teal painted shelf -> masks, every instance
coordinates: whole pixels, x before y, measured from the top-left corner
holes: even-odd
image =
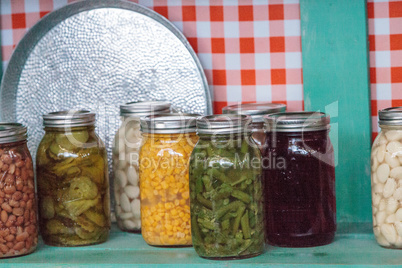
[[[10,267],[82,267],[86,266],[103,267],[130,267],[157,266],[162,265],[166,267],[204,267],[208,265],[214,265],[214,267],[291,267],[310,267],[314,264],[314,267],[335,267],[344,266],[363,267],[385,265],[399,267],[402,263],[402,255],[400,250],[384,249],[377,245],[372,234],[370,223],[360,225],[352,224],[344,224],[340,225],[335,241],[330,245],[312,248],[281,248],[268,246],[263,254],[257,257],[243,260],[215,261],[200,258],[191,247],[183,248],[160,248],[148,246],[139,234],[130,234],[121,232],[113,225],[110,240],[104,244],[86,247],[67,248],[53,247],[46,246],[41,242],[36,252],[26,256],[0,260],[1,268]]]

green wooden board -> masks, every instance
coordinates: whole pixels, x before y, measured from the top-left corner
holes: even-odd
[[[301,22],[304,100],[305,110],[317,111],[319,110],[330,114],[332,123],[330,136],[334,146],[337,164],[336,169],[336,186],[338,222],[363,222],[371,220],[370,162],[371,130],[368,46],[366,0],[300,0]]]
[[[204,267],[212,265],[216,267],[310,267],[325,267],[363,267],[388,265],[398,267],[402,262],[402,256],[401,251],[381,248],[375,241],[372,233],[370,224],[348,225],[342,223],[334,243],[326,246],[311,248],[282,248],[267,246],[263,254],[254,258],[239,260],[214,261],[201,258],[197,255],[192,247],[182,248],[160,248],[148,246],[139,234],[120,233],[114,225],[109,241],[103,244],[85,247],[62,248],[46,246],[41,243],[35,253],[25,256],[0,260],[0,268],[17,267],[82,267],[86,266],[99,267],[140,267],[162,265],[166,267]]]

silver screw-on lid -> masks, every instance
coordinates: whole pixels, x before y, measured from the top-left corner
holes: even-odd
[[[170,113],[164,114],[151,115],[141,118],[141,128],[142,132],[146,133],[167,134],[188,133],[192,132],[196,132],[196,119],[201,115],[197,114],[177,113]]]
[[[90,112],[86,110],[68,110],[64,111],[53,112],[45,115],[43,115],[43,125],[46,127],[77,127],[94,125],[96,120],[95,118],[95,114]]]
[[[120,106],[120,115],[123,116],[145,116],[155,114],[165,113],[169,113],[170,111],[171,104],[169,102],[159,101],[140,101],[138,102],[130,102]]]
[[[279,112],[283,112],[287,109],[285,104],[275,103],[247,103],[245,104],[239,104],[227,106],[222,109],[223,114],[238,114],[247,115],[251,116],[252,120],[254,123],[263,122],[263,116],[269,114],[277,113]]]
[[[214,115],[206,116],[202,117],[197,120],[197,132],[200,134],[225,134],[247,132],[252,131],[248,127],[251,121],[251,117],[247,115],[229,114],[222,114],[220,115]]]
[[[379,125],[391,125],[389,126],[396,125],[402,125],[402,106],[398,107],[390,107],[379,111],[378,116],[379,114]]]
[[[27,139],[27,128],[21,124],[19,123],[12,123],[0,122],[0,142],[1,144],[14,142],[23,141]]]
[[[265,131],[280,132],[298,132],[313,131],[326,130],[330,128],[330,117],[324,113],[318,112],[283,112],[264,116],[265,126]]]

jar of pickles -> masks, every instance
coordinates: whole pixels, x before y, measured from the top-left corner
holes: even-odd
[[[115,211],[118,225],[121,230],[131,232],[139,232],[141,228],[140,205],[140,198],[139,179],[138,175],[139,169],[138,164],[139,154],[139,150],[142,143],[142,138],[140,130],[140,118],[146,116],[154,114],[166,113],[170,113],[170,103],[157,101],[146,101],[142,102],[133,102],[120,106],[120,112],[122,124],[116,134],[114,142],[113,152],[114,198],[116,207]]]
[[[264,123],[263,116],[269,114],[277,113],[280,112],[284,112],[286,109],[286,105],[278,103],[248,103],[246,104],[238,104],[224,107],[222,110],[223,114],[240,114],[247,115],[251,116],[252,120],[250,126],[252,130],[252,137],[257,145],[259,146],[260,150],[262,150],[265,143],[265,138]]]
[[[199,141],[194,149],[191,157],[189,174],[190,178],[191,219],[193,246],[200,257],[216,259],[232,259],[252,257],[262,253],[264,246],[264,227],[262,203],[263,199],[261,176],[261,155],[259,149],[251,138],[251,129],[247,127],[251,121],[251,117],[244,115],[213,115],[197,119],[197,133],[199,137]]]
[[[24,255],[32,252],[37,248],[38,236],[37,211],[36,205],[34,176],[32,160],[30,153],[27,147],[27,128],[20,124],[16,123],[0,123],[0,224],[0,258]]]
[[[306,247],[323,245],[333,242],[336,228],[335,177],[334,152],[328,135],[330,118],[325,113],[301,112],[290,112],[286,113],[278,113],[264,117],[267,134],[266,147],[263,157],[265,206],[266,232],[268,243],[272,245],[287,247]]]
[[[45,134],[38,148],[36,160],[40,231],[44,242],[49,245],[60,246],[81,246],[101,243],[107,240],[110,227],[110,201],[106,151],[103,143],[95,132],[95,114],[85,111],[61,111],[47,114],[43,116],[45,130]]]
[[[142,235],[144,239],[149,245],[158,246],[188,246],[192,245],[191,238],[189,184],[188,164],[193,148],[198,140],[196,133],[196,119],[198,115],[190,114],[161,114],[146,117],[141,120],[141,124],[143,133],[143,145],[140,150],[140,175],[141,221]]]
[[[373,229],[376,240],[381,246],[389,248],[402,248],[402,152],[402,107],[386,108],[379,112],[379,123],[381,130],[374,142],[372,147],[371,158],[371,174],[372,196]]]

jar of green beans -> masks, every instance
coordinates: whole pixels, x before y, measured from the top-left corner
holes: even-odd
[[[261,158],[259,149],[251,137],[251,130],[247,127],[252,120],[248,115],[213,115],[197,119],[197,132],[199,136],[199,140],[192,153],[189,170],[191,223],[193,245],[197,253],[202,257],[216,259],[234,259],[252,257],[262,253],[264,246],[264,226],[262,206]]]

